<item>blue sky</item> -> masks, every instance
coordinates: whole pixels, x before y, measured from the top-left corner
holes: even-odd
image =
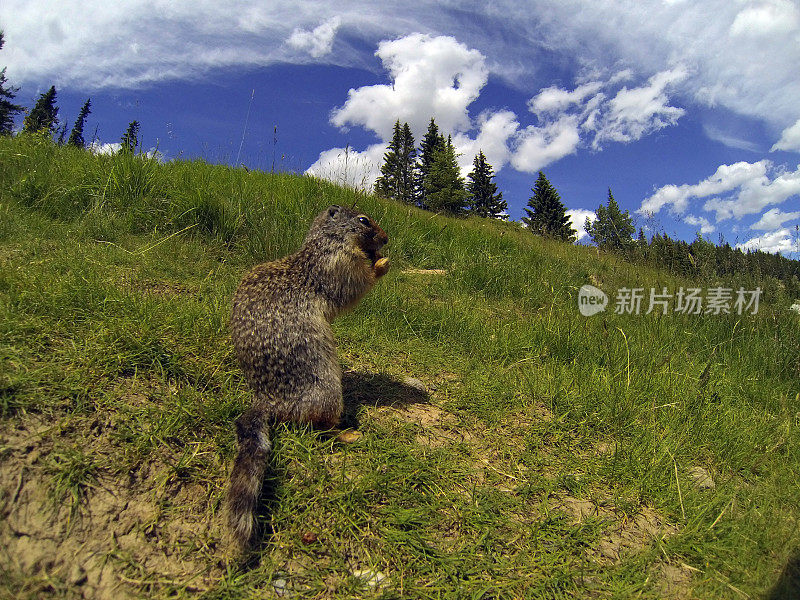
[[[29,107],[50,84],[58,87],[60,114],[71,125],[83,101],[91,96],[93,108],[85,133],[107,144],[117,143],[131,119],[140,121],[144,146],[158,148],[165,158],[198,157],[214,162],[243,163],[253,168],[306,171],[355,186],[369,186],[374,179],[394,120],[409,121],[418,140],[431,116],[454,139],[466,172],[479,148],[489,157],[513,219],[520,219],[539,169],[544,171],[580,224],[605,199],[609,186],[622,207],[630,211],[639,226],[689,240],[699,232],[713,240],[800,257],[797,229],[800,217],[800,2],[788,0],[645,0],[635,3],[605,0],[474,3],[320,2],[175,2],[132,0],[126,2],[7,0],[0,7],[0,24],[7,42],[0,55],[10,81],[21,88],[17,99]]]

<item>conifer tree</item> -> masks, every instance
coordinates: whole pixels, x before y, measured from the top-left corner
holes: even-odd
[[[624,251],[630,248],[633,243],[633,235],[636,230],[628,211],[622,212],[614,198],[611,190],[609,188],[607,206],[600,205],[596,211],[597,218],[592,222],[586,220],[585,229],[594,243],[601,249]]]
[[[54,85],[49,90],[41,94],[32,110],[24,119],[22,132],[29,133],[43,132],[51,136],[56,132],[58,125],[58,108],[56,105],[56,90]]]
[[[121,139],[121,151],[126,152],[133,153],[139,144],[138,135],[140,125],[138,121],[134,120],[129,125],[125,133]]]
[[[57,130],[58,137],[57,138],[57,145],[64,145],[66,138],[66,130],[67,124],[63,123]]]
[[[417,167],[415,141],[408,123],[404,123],[402,128],[401,135],[400,171],[400,200],[406,203],[415,204],[417,197]]]
[[[380,169],[381,173],[375,183],[375,190],[378,195],[385,198],[393,199],[397,198],[399,191],[400,156],[402,143],[402,130],[398,119],[394,126],[393,137],[384,155],[384,161]]]
[[[88,98],[82,107],[72,129],[67,144],[81,148],[85,148],[85,141],[83,136],[83,132],[86,118],[91,112],[91,102]]]
[[[439,129],[435,122],[434,118],[431,118],[427,131],[421,141],[418,156],[419,160],[417,174],[417,204],[422,208],[427,208],[426,201],[425,180],[429,173],[434,159],[434,153],[445,145],[445,138],[440,134]]]
[[[523,221],[533,233],[559,239],[570,242],[574,242],[576,238],[576,233],[557,192],[541,170],[532,190],[534,195],[529,199],[526,209],[527,217],[523,217]]]
[[[402,127],[397,119],[394,128],[393,138],[384,156],[384,162],[381,168],[381,175],[376,181],[375,185],[376,193],[384,197],[412,204],[416,201],[417,176],[416,153],[414,138],[407,122]]]
[[[481,149],[473,162],[473,170],[468,176],[467,190],[469,194],[470,213],[481,217],[506,219],[508,215],[504,214],[507,208],[507,204],[502,198],[502,192],[497,192],[497,185],[491,180],[495,177],[493,170],[486,160],[485,156]]]
[[[9,135],[13,133],[14,120],[14,116],[22,111],[23,107],[12,102],[20,88],[9,85],[7,87],[6,68],[4,67],[0,72],[0,135]],[[3,32],[0,30],[0,50],[4,44]]]
[[[465,213],[468,194],[457,161],[457,154],[449,136],[445,143],[434,151],[433,158],[428,172],[424,180],[425,203],[427,208],[434,211],[459,215]]]

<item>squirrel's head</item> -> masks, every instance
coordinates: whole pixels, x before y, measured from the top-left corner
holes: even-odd
[[[388,237],[384,230],[369,216],[347,207],[333,205],[321,212],[315,219],[310,229],[307,240],[321,236],[341,243],[350,240],[357,245],[374,261],[377,257],[377,253],[388,241]]]

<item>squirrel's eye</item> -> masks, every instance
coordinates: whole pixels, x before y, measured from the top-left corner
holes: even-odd
[[[367,217],[363,216],[361,217],[358,218],[358,219],[360,223],[366,226],[370,226],[371,225],[370,221]]]

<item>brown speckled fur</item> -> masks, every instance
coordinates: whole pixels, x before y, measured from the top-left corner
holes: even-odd
[[[339,423],[343,409],[341,372],[330,322],[343,311],[355,305],[388,269],[388,260],[380,257],[380,250],[388,240],[386,233],[370,217],[345,207],[331,206],[316,217],[301,248],[295,254],[254,267],[243,279],[234,296],[230,324],[231,336],[239,363],[254,394],[254,404],[236,422],[238,449],[232,472],[228,498],[229,525],[236,541],[243,549],[249,546],[255,534],[255,510],[271,446],[269,428],[275,421],[310,423],[323,428],[333,428]]]

